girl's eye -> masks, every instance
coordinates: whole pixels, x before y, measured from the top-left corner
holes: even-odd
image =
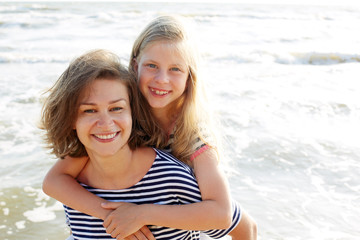
[[[181,69],[177,67],[174,67],[169,70],[173,71],[181,71]]]

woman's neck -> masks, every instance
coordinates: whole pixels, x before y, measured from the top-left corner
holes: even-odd
[[[116,156],[107,158],[95,156],[89,154],[90,159],[78,177],[77,180],[85,184],[95,188],[106,189],[123,189],[128,188],[139,182],[144,177],[151,167],[156,157],[155,151],[151,148],[138,148],[134,151],[129,148],[124,150],[121,154],[116,154]]]
[[[127,145],[117,153],[112,156],[103,156],[89,152],[89,158],[90,160],[86,166],[80,174],[78,178],[79,181],[91,186],[99,188],[110,189],[117,189],[122,187],[128,184],[127,181],[134,172],[134,166],[135,162],[134,159],[135,151],[132,151]]]

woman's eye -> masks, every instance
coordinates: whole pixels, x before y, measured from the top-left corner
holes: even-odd
[[[120,111],[124,108],[120,107],[115,107],[110,109],[112,110],[110,111]]]
[[[96,111],[93,109],[87,109],[82,112],[86,113],[93,113]]]
[[[148,64],[148,67],[152,68],[156,68],[156,65],[154,64]]]

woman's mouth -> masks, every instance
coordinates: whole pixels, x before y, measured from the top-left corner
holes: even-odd
[[[103,140],[106,140],[114,138],[119,132],[114,132],[116,133],[104,134],[93,134],[95,137]]]

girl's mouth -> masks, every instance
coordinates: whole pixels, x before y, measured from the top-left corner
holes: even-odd
[[[151,88],[150,87],[150,91],[155,94],[158,95],[162,96],[167,94],[171,91],[162,90]]]

